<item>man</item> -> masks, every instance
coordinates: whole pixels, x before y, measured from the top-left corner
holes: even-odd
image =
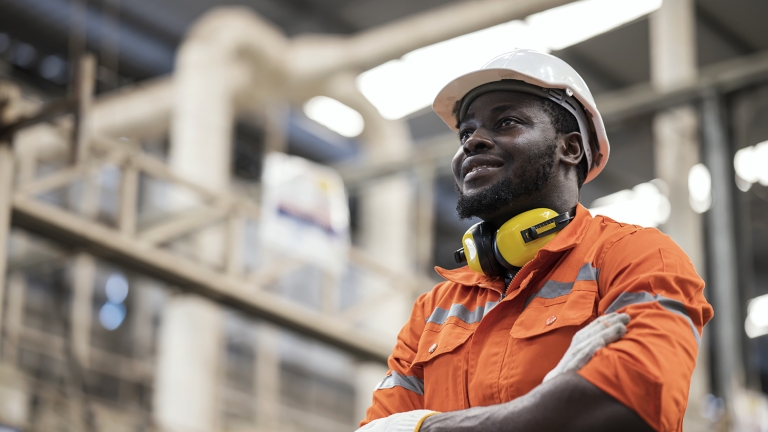
[[[570,66],[553,56],[529,50],[517,50],[494,59],[482,69],[455,79],[440,92],[432,107],[458,135],[460,144],[452,166],[460,197],[457,207],[460,218],[477,216],[484,221],[468,231],[456,256],[470,265],[454,270],[436,269],[446,280],[418,299],[389,360],[390,372],[374,392],[362,431],[446,432],[471,431],[680,431],[703,326],[714,316],[702,294],[703,284],[684,252],[668,237],[657,230],[619,223],[600,216],[594,218],[578,203],[581,184],[595,178],[607,163],[609,148],[602,121],[586,84]]]

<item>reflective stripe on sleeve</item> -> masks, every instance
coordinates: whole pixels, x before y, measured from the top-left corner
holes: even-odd
[[[686,319],[691,327],[694,337],[699,346],[701,342],[701,338],[694,324],[682,302],[658,295],[653,295],[648,292],[624,292],[607,308],[604,314],[612,313],[626,306],[651,302],[657,302],[665,309]]]
[[[497,300],[492,302],[488,302],[483,306],[479,306],[473,311],[469,311],[463,304],[453,304],[448,310],[437,307],[425,322],[443,325],[447,319],[451,317],[456,317],[468,324],[473,324],[479,322],[492,308],[498,304]]]
[[[392,371],[391,375],[386,377],[381,383],[379,383],[375,390],[389,389],[397,386],[402,387],[419,395],[424,395],[424,385],[423,380],[415,376],[410,376],[402,375],[396,372]]]

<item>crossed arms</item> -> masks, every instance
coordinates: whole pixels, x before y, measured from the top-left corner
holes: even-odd
[[[712,316],[712,310],[702,295],[703,284],[686,255],[667,237],[654,230],[640,230],[613,243],[594,265],[600,268],[598,285],[600,292],[599,316],[618,310],[628,313],[632,318],[625,338],[599,351],[577,374],[574,369],[538,386],[528,393],[509,402],[434,415],[425,419],[420,432],[503,431],[588,430],[592,431],[679,430],[703,326]],[[414,409],[425,408],[419,398],[409,393],[401,403]],[[381,396],[375,396],[380,413],[394,407]],[[400,408],[391,410],[386,415],[404,410]],[[418,339],[420,332],[411,336]]]

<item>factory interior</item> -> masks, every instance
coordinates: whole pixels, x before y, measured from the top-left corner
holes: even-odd
[[[387,370],[386,361],[416,298],[442,280],[433,267],[456,268],[454,253],[474,219],[459,220],[451,161],[459,146],[458,138],[431,109],[432,99],[447,82],[516,47],[552,53],[572,65],[588,83],[612,143],[610,161],[600,176],[582,188],[580,201],[591,213],[662,230],[683,248],[706,283],[705,294],[716,314],[705,328],[684,420],[685,431],[768,431],[768,29],[766,0],[249,0],[0,0],[0,244],[0,344],[0,431],[125,431],[330,432],[355,430]]]

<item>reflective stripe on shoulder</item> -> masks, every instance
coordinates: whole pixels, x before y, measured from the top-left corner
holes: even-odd
[[[419,395],[424,395],[424,381],[415,376],[410,376],[402,375],[396,372],[392,371],[391,375],[386,377],[381,383],[379,383],[375,390],[389,389],[397,386],[402,387]]]
[[[444,324],[447,319],[451,317],[456,317],[468,324],[473,324],[478,322],[494,307],[498,304],[498,300],[492,302],[488,302],[483,306],[479,306],[473,311],[469,311],[463,304],[453,304],[448,310],[438,307],[434,311],[426,320],[427,323]]]
[[[627,306],[651,302],[658,302],[664,309],[681,316],[687,320],[692,330],[695,340],[699,346],[701,342],[701,338],[694,324],[682,302],[659,295],[653,295],[648,292],[624,292],[607,308],[604,314],[612,313],[622,308]]]
[[[580,268],[577,276],[575,282],[561,282],[549,280],[545,283],[539,291],[531,295],[526,301],[524,307],[527,307],[530,302],[535,298],[551,299],[570,294],[571,291],[576,281],[596,281],[600,270],[593,267],[591,263],[586,263]]]
[[[599,274],[599,269],[593,267],[591,263],[586,263],[581,267],[577,276],[576,281],[597,281]]]

